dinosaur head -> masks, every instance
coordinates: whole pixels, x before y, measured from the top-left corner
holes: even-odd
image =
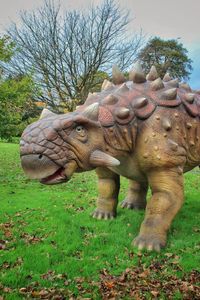
[[[111,167],[119,165],[119,161],[104,152],[104,139],[102,129],[100,124],[98,121],[98,103],[95,103],[85,108],[82,112],[76,112],[60,115],[55,114],[46,109],[44,109],[39,120],[28,126],[23,132],[20,143],[20,149],[21,163],[25,173],[30,178],[35,179],[39,179],[41,183],[48,184],[53,184],[65,182],[69,180],[74,172],[78,172],[90,170],[96,167],[101,166]]]

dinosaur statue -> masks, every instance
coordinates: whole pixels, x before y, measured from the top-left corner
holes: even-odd
[[[190,86],[175,79],[171,79],[168,73],[161,79],[158,75],[156,68],[152,66],[150,71],[146,77],[139,63],[138,62],[130,72],[128,82],[117,66],[113,66],[113,82],[104,81],[101,92],[89,94],[85,104],[77,108],[74,112],[60,115],[55,114],[46,109],[42,112],[40,120],[28,126],[23,133],[20,144],[21,148],[21,162],[26,175],[33,179],[39,179],[42,184],[55,184],[68,181],[74,172],[80,172],[95,169],[98,176],[98,183],[99,195],[93,217],[99,219],[111,219],[116,217],[120,182],[120,175],[129,179],[130,183],[127,196],[121,204],[123,208],[136,209],[146,209],[146,214],[138,235],[133,242],[139,249],[143,249],[159,251],[166,244],[167,232],[173,219],[183,204],[183,173],[188,171],[200,164],[200,94],[191,90]],[[149,185],[152,193],[151,199],[146,203],[146,196]]]

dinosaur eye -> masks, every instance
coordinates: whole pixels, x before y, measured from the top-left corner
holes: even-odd
[[[76,126],[75,130],[77,134],[76,133],[76,138],[79,138],[83,143],[83,141],[87,136],[87,130],[81,125],[77,125],[77,128]]]
[[[80,125],[76,127],[76,131],[79,133],[81,133],[83,130],[84,132],[84,130],[83,126],[80,126]]]

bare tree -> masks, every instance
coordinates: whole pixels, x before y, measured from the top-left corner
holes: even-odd
[[[37,83],[41,86],[43,98],[47,100],[48,104],[56,110],[60,102],[64,103],[69,108],[72,102],[68,99],[78,99],[79,103],[83,103],[89,90],[94,88],[98,84],[96,75],[98,71],[109,72],[113,64],[117,64],[124,70],[132,63],[136,56],[144,41],[143,33],[135,34],[130,38],[127,35],[127,26],[129,22],[128,14],[120,9],[112,0],[105,0],[100,6],[92,7],[87,14],[82,13],[78,11],[67,11],[62,15],[60,5],[56,5],[53,0],[46,0],[41,8],[31,13],[25,12],[21,13],[21,19],[22,23],[21,28],[14,23],[8,31],[8,33],[16,43],[18,50],[9,67],[12,72],[18,72],[23,73],[32,72]]]

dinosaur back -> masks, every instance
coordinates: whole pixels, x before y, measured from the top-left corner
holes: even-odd
[[[166,74],[163,79],[159,78],[155,67],[153,66],[147,76],[142,72],[141,67],[137,65],[137,67],[130,72],[129,81],[125,81],[123,74],[114,66],[113,79],[113,84],[106,79],[103,83],[101,92],[97,93],[89,94],[84,105],[78,108],[81,110],[87,106],[96,102],[99,102],[99,121],[103,127],[109,127],[115,124],[124,125],[131,123],[134,118],[144,120],[150,117],[157,107],[174,108],[179,109],[179,107],[183,107],[186,113],[193,117],[200,116],[200,93],[192,91],[188,84],[184,83],[179,83],[178,79],[171,79],[168,73]]]

